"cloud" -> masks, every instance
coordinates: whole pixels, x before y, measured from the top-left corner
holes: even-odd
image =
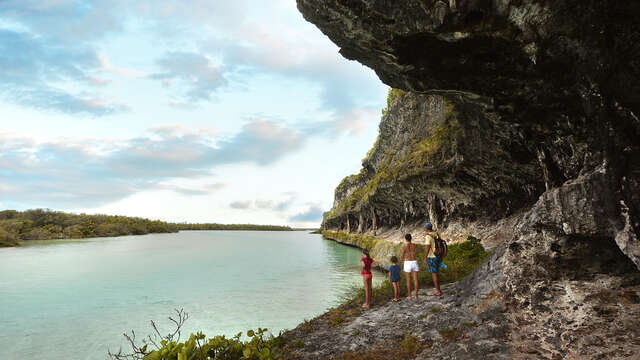
[[[10,30],[0,29],[0,84],[0,96],[10,101],[24,106],[47,110],[53,110],[70,114],[86,113],[99,116],[127,110],[126,106],[112,103],[91,92],[66,90],[61,84],[72,83],[80,83],[90,87],[100,83],[99,79],[91,76],[91,72],[99,66],[97,56],[90,48],[80,45],[72,47],[61,46],[42,37],[33,35],[29,33]]]
[[[304,139],[294,130],[267,120],[254,119],[243,126],[238,133],[224,138],[212,131],[194,131],[178,126],[167,126],[150,129],[149,135],[126,140],[92,139],[73,141],[66,139],[57,141],[39,142],[27,137],[18,137],[0,133],[0,176],[3,180],[3,188],[12,187],[12,192],[2,191],[5,200],[46,207],[97,206],[124,198],[137,192],[152,189],[168,190],[191,196],[202,195],[224,188],[225,184],[218,182],[195,188],[173,185],[169,181],[175,179],[211,176],[211,170],[220,165],[238,163],[251,163],[261,166],[267,166],[296,151],[303,145]]]
[[[274,202],[275,201],[269,200],[256,200],[255,203],[257,208],[262,209],[269,209],[273,208]],[[1,185],[0,184],[0,189],[2,189]]]
[[[247,71],[251,74],[274,74],[296,80],[306,81],[318,88],[321,107],[318,111],[327,111],[332,113],[333,119],[330,124],[322,124],[324,129],[332,129],[323,133],[333,136],[337,134],[346,133],[353,136],[359,136],[368,125],[379,121],[379,101],[384,98],[385,88],[373,72],[357,62],[344,59],[338,52],[339,48],[311,25],[290,27],[279,22],[272,23],[268,21],[260,24],[255,23],[238,26],[230,38],[220,38],[210,37],[202,42],[202,53],[214,52],[223,56],[223,68],[230,73],[234,71]],[[376,117],[362,116],[358,114],[373,112],[375,108]],[[381,99],[371,101],[366,99]],[[353,117],[360,117],[357,121]]]
[[[266,200],[255,200],[256,207],[260,209],[273,210],[281,212],[285,211],[289,209],[296,199],[296,195],[291,193],[287,194],[291,197],[286,200],[282,201]]]
[[[284,78],[308,83],[311,90],[318,93],[319,108],[309,110],[328,113],[333,123],[315,126],[327,137],[345,133],[357,137],[369,123],[376,123],[378,118],[354,121],[352,113],[378,107],[384,98],[384,87],[372,71],[355,62],[344,59],[338,52],[339,48],[311,24],[304,22],[292,0],[264,2],[244,0],[228,1],[195,0],[181,3],[167,0],[88,0],[79,2],[67,0],[6,0],[1,2],[0,31],[12,34],[13,39],[0,35],[0,96],[24,106],[73,114],[84,113],[101,116],[129,110],[127,106],[116,104],[95,92],[107,82],[99,77],[100,73],[112,73],[135,80],[143,78],[154,79],[169,92],[168,106],[182,109],[193,109],[203,102],[215,101],[223,89],[245,84],[248,77],[267,76],[277,80]],[[132,18],[145,23],[145,33],[159,50],[170,49],[156,60],[156,70],[127,68],[112,64],[104,50],[99,53],[103,40],[129,36],[132,28],[125,26]],[[20,79],[10,79],[17,69]]]
[[[177,81],[182,87],[186,88],[184,96],[191,102],[210,100],[213,94],[220,88],[227,85],[227,81],[223,75],[221,69],[217,66],[206,56],[197,53],[189,52],[169,52],[162,58],[158,60],[158,64],[163,71],[149,76],[151,79],[161,80],[166,87],[172,86]]]
[[[314,205],[306,210],[290,217],[289,216],[289,221],[296,222],[318,222],[322,220],[324,210],[318,206]]]
[[[189,188],[181,186],[166,184],[159,184],[153,187],[155,189],[172,191],[178,193],[182,195],[190,196],[194,196],[207,195],[217,191],[227,186],[223,183],[213,183],[200,188]]]
[[[242,209],[242,210],[250,208],[252,203],[251,201],[235,201],[231,203],[230,204],[229,206],[234,209]]]
[[[122,67],[114,66],[105,55],[99,53],[98,58],[99,62],[102,69],[104,71],[116,74],[123,77],[132,78],[143,78],[149,75],[146,73],[135,69]]]
[[[298,132],[269,120],[261,119],[256,119],[242,126],[242,131],[228,141],[224,141],[220,143],[220,149],[217,154],[220,162],[239,162],[249,160],[259,165],[267,165],[284,156],[285,154],[293,152],[301,148],[304,142],[304,138]]]

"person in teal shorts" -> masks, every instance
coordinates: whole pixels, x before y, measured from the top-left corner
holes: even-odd
[[[436,256],[434,252],[435,248],[435,240],[432,223],[428,222],[425,225],[426,236],[425,237],[425,258],[424,263],[428,265],[428,270],[432,275],[435,291],[428,295],[433,296],[441,296],[442,294],[440,289],[439,278],[439,270],[442,263],[442,260]]]

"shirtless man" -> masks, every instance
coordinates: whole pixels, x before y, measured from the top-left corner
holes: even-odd
[[[411,275],[413,276],[414,290],[416,300],[418,297],[418,273],[419,269],[417,259],[417,246],[411,242],[412,240],[411,234],[406,234],[405,236],[406,244],[402,248],[401,261],[404,261],[404,271],[406,276],[407,290],[407,299],[411,299]]]

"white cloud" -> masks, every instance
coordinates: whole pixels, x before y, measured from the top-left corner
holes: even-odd
[[[149,75],[145,72],[134,69],[114,66],[108,59],[105,55],[99,53],[98,59],[103,71],[113,73],[123,77],[132,78],[143,78]]]
[[[244,210],[250,208],[252,203],[251,201],[235,201],[231,203],[230,204],[229,206],[234,209]]]

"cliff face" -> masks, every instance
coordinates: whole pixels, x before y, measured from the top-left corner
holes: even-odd
[[[518,126],[506,121],[495,112],[491,99],[467,93],[454,93],[446,95],[425,95],[393,89],[390,94],[388,106],[384,111],[378,139],[365,159],[360,173],[346,178],[337,188],[333,208],[326,216],[323,226],[327,229],[365,233],[381,234],[396,228],[409,229],[429,218],[440,229],[446,227],[450,230],[448,235],[464,238],[469,235],[478,235],[466,224],[490,223],[512,215],[525,206],[530,206],[544,190],[545,186],[537,158],[524,151],[525,142]]]
[[[640,33],[640,5],[639,1],[443,0],[298,0],[298,9],[340,47],[342,55],[371,67],[386,84],[401,90],[393,90],[380,126],[380,138],[363,162],[363,171],[344,180],[337,189],[333,209],[324,217],[324,229],[381,234],[410,230],[429,218],[441,232],[457,237],[466,233],[485,239],[483,231],[490,229],[495,242],[501,242],[489,261],[461,284],[463,296],[459,302],[474,309],[493,304],[511,321],[510,350],[516,358],[530,349],[537,349],[533,356],[556,358],[569,354],[585,359],[602,353],[602,347],[627,341],[624,351],[608,353],[610,357],[621,357],[627,352],[640,351],[636,324],[640,315],[638,291],[640,260]],[[612,333],[620,337],[618,342],[608,340]],[[588,342],[584,340],[585,333],[594,338]],[[626,320],[616,318],[624,312]]]
[[[613,237],[626,255],[640,266],[640,140],[640,38],[639,3],[626,1],[448,1],[330,1],[298,0],[298,6],[303,15],[340,46],[342,55],[372,67],[386,84],[408,91],[390,96],[390,104],[380,126],[380,139],[364,162],[362,172],[345,180],[337,189],[335,206],[325,219],[325,227],[346,229],[363,231],[431,219],[445,231],[450,223],[488,218],[491,222],[529,208],[546,191],[555,191],[557,202],[551,206],[565,214],[575,211],[582,216],[566,218],[556,230],[562,234],[582,234],[585,227],[595,229],[599,235]],[[582,217],[583,206],[590,207],[593,212]],[[583,234],[593,237],[593,230]]]

